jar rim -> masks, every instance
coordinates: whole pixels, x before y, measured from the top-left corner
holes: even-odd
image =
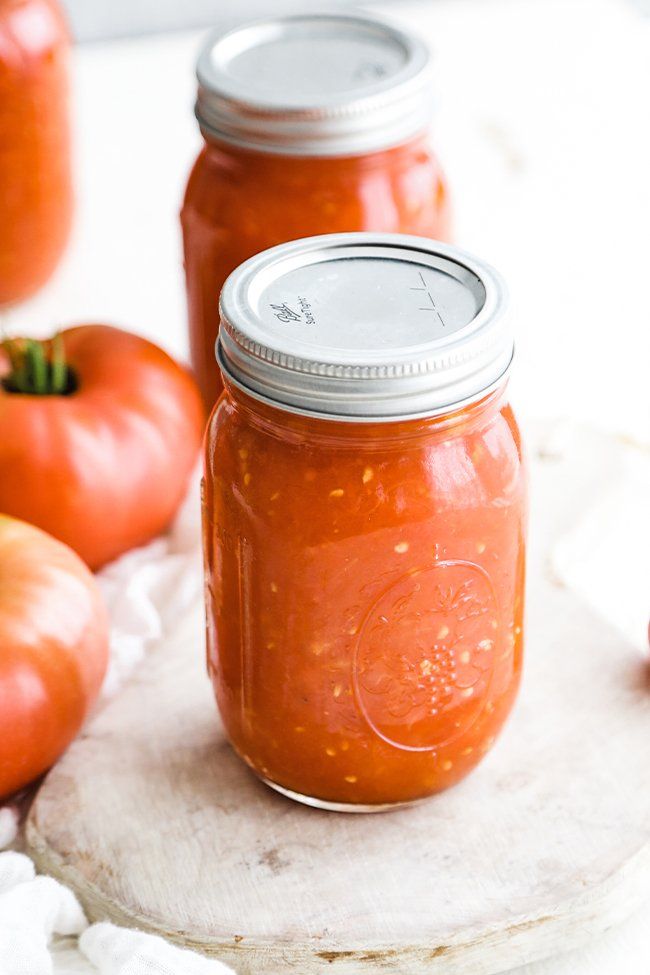
[[[216,347],[217,362],[226,377],[250,396],[291,412],[350,422],[388,422],[444,414],[482,398],[507,380],[514,353],[506,287],[492,267],[452,246],[428,239],[396,234],[348,233],[308,238],[273,247],[246,261],[227,279],[220,298],[221,328]]]
[[[217,362],[226,381],[249,398],[286,414],[348,425],[395,425],[411,421],[441,418],[460,412],[489,398],[498,391],[506,388],[510,377],[511,368],[514,357],[514,349],[509,365],[499,378],[489,386],[465,399],[434,410],[427,410],[418,413],[365,416],[357,416],[329,413],[292,406],[267,396],[249,387],[242,382],[230,371],[217,342]]]
[[[336,11],[325,11],[265,18],[209,35],[197,61],[198,92],[195,113],[204,135],[263,152],[300,156],[357,155],[401,144],[427,129],[431,116],[431,55],[423,41],[382,17]]]

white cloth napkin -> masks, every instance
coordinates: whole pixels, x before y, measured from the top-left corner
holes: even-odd
[[[29,858],[19,853],[10,851],[0,854],[0,974],[5,975],[52,975],[53,963],[49,948],[53,935],[79,935],[87,925],[82,909],[71,891],[50,877],[35,876],[34,866]]]
[[[114,695],[154,642],[171,630],[187,609],[195,604],[203,586],[200,544],[199,476],[197,471],[192,479],[187,498],[170,533],[139,549],[131,551],[102,570],[97,577],[109,611],[111,623],[109,667],[102,691],[102,702]]]
[[[0,809],[0,850],[6,848],[15,840],[18,830],[18,815],[16,809],[11,806],[6,806]]]
[[[622,632],[647,655],[648,649],[648,624],[650,616],[650,519],[648,515],[648,500],[650,496],[650,453],[647,448],[620,440],[617,445],[616,464],[607,484],[600,489],[596,487],[582,514],[568,532],[557,541],[551,554],[551,562],[555,575],[569,588],[580,596],[597,613]]]
[[[232,969],[217,960],[208,959],[195,953],[170,944],[159,937],[105,923],[98,923],[88,928],[82,935],[79,942],[80,949],[96,967],[102,975],[233,975]]]
[[[50,877],[36,875],[33,863],[26,855],[8,850],[0,854],[0,975],[52,975],[54,970],[51,946],[55,936],[80,936],[79,949],[102,975],[233,975],[232,969],[220,962],[174,946],[155,936],[105,923],[99,923],[88,927],[85,916],[75,896],[67,887]]]

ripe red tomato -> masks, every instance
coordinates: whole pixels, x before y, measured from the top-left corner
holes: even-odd
[[[183,498],[190,472],[196,461],[204,424],[203,406],[191,374],[154,344],[133,334],[104,325],[87,325],[68,329],[50,343],[38,343],[27,340],[6,341],[0,351],[0,511],[37,525],[71,547],[94,569],[153,538],[168,526]]]
[[[76,735],[98,693],[105,672],[108,654],[108,621],[100,591],[91,573],[78,556],[66,546],[31,525],[0,514],[0,799],[28,784],[52,765]]]

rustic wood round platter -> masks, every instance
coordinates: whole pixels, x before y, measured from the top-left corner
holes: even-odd
[[[221,732],[203,664],[202,610],[199,606],[149,658],[119,697],[101,712],[48,777],[36,799],[27,824],[28,849],[42,869],[74,887],[91,917],[147,929],[220,958],[242,975],[390,972],[399,975],[488,975],[576,946],[628,915],[650,892],[650,692],[646,667],[637,650],[551,577],[548,555],[555,537],[570,527],[598,486],[617,475],[614,443],[583,431],[558,456],[542,447],[534,459],[531,551],[525,677],[515,714],[485,762],[462,784],[419,806],[376,816],[343,815],[301,807],[261,785],[232,753]]]

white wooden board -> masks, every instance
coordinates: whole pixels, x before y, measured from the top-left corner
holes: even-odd
[[[46,780],[26,826],[30,851],[41,867],[73,885],[91,916],[152,930],[221,957],[243,975],[389,972],[401,975],[487,975],[578,945],[631,912],[650,891],[650,699],[647,670],[636,650],[549,577],[547,557],[553,538],[570,525],[603,480],[614,475],[616,452],[604,440],[584,434],[571,443],[564,459],[546,455],[534,464],[531,569],[525,678],[517,710],[493,752],[466,782],[418,807],[371,817],[326,813],[301,807],[261,786],[232,754],[219,729],[209,684],[204,674],[200,608],[146,664],[122,694],[90,726]]]

